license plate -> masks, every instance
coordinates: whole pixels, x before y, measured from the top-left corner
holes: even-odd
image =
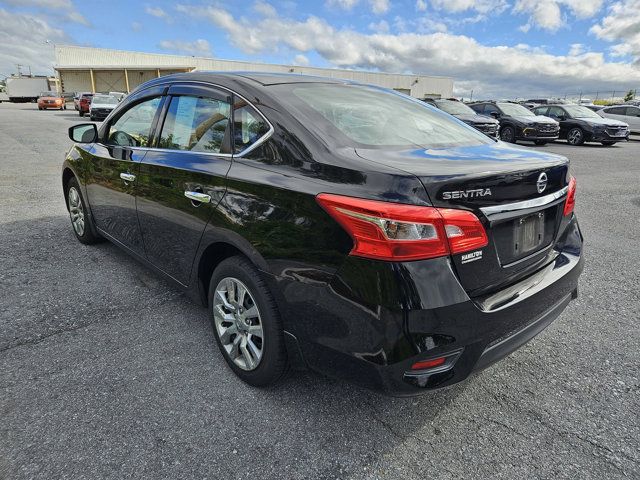
[[[534,250],[540,246],[544,239],[544,213],[540,212],[520,219],[515,221],[514,236],[514,254],[519,255]]]

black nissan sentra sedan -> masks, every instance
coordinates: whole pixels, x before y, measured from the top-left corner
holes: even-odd
[[[390,90],[338,80],[294,75],[198,72],[162,77],[143,84],[115,108],[99,129],[95,124],[76,125],[68,132],[75,143],[63,164],[62,181],[73,228],[79,241],[89,245],[104,237],[175,283],[208,307],[217,341],[228,366],[243,380],[258,387],[273,384],[291,367],[304,367],[400,396],[456,383],[509,354],[547,327],[577,295],[578,278],[582,269],[582,237],[574,211],[576,185],[565,157],[520,148],[494,140],[433,107]]]

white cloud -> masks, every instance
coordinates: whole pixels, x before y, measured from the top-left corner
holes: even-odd
[[[434,19],[429,17],[421,17],[416,20],[416,31],[420,33],[445,32],[449,31],[447,25],[443,22]]]
[[[33,74],[53,74],[54,54],[52,44],[72,43],[71,39],[60,29],[52,27],[46,20],[30,15],[12,12],[0,8],[0,54],[0,73],[7,75],[16,72],[16,64],[22,64],[24,73],[29,65]]]
[[[543,29],[551,31],[556,31],[566,23],[566,12],[568,12],[580,19],[589,18],[593,16],[601,9],[604,0],[548,0],[544,1],[536,0],[517,0],[514,5],[513,12],[517,14],[524,14],[529,15],[529,21],[526,25],[535,25]],[[563,13],[563,6],[566,11]]]
[[[368,28],[372,31],[376,32],[377,33],[387,33],[391,30],[389,24],[386,20],[382,20],[378,22],[373,22],[368,25]]]
[[[569,52],[570,57],[571,56],[576,56],[580,55],[584,53],[585,49],[584,45],[580,43],[573,43],[575,44],[571,44]]]
[[[4,0],[3,3],[15,6],[29,6],[38,7],[42,8],[55,10],[56,9],[72,9],[73,7],[71,0]]]
[[[439,10],[444,10],[448,12],[457,13],[470,10],[474,10],[481,13],[500,13],[509,6],[506,0],[430,0],[434,9]]]
[[[383,14],[387,12],[390,8],[390,4],[389,0],[369,0],[370,5],[372,10],[374,14]]]
[[[513,12],[518,13],[523,13],[531,15],[528,25],[535,24],[541,28],[554,31],[560,28],[563,23],[562,13],[559,4],[552,0],[545,2],[541,2],[537,0],[518,0],[514,6]]]
[[[611,49],[612,55],[617,56],[631,55],[636,61],[640,63],[640,0],[626,0],[612,4],[609,8],[606,16],[598,23],[591,28],[589,32],[601,39],[612,42],[617,42]]]
[[[147,6],[144,11],[148,14],[157,18],[167,18],[168,16],[167,12],[163,9],[161,7],[157,7]]]
[[[277,16],[277,11],[273,6],[268,3],[258,0],[253,6],[254,11],[265,16]]]
[[[86,26],[90,26],[90,23],[83,15],[76,11],[70,11],[66,16],[67,19],[73,22],[81,24]]]
[[[291,49],[300,53],[314,52],[336,67],[359,68],[392,72],[407,72],[451,76],[461,81],[482,85],[483,94],[501,96],[523,96],[530,92],[545,92],[559,94],[580,89],[584,91],[629,88],[640,83],[640,69],[625,63],[606,62],[603,53],[590,52],[575,56],[552,55],[536,47],[485,46],[466,36],[440,32],[427,34],[411,33],[387,34],[367,34],[348,29],[337,29],[318,17],[310,16],[302,21],[290,18],[270,17],[248,19],[236,17],[220,7],[190,7],[178,6],[179,10],[210,22],[227,33],[230,43],[248,54],[273,52],[281,48]]]
[[[158,46],[162,49],[172,52],[197,56],[211,56],[212,54],[211,48],[209,42],[203,39],[198,39],[192,42],[177,40],[164,40],[160,42]]]
[[[326,6],[330,8],[338,8],[344,10],[351,10],[360,0],[327,0]]]
[[[326,0],[325,5],[329,8],[336,8],[348,11],[352,10],[359,2],[359,0]],[[371,9],[374,14],[383,14],[387,12],[390,8],[390,0],[368,0]]]
[[[427,4],[425,0],[416,0],[416,2],[415,7],[417,11],[423,12],[427,10]]]
[[[81,14],[76,10],[71,0],[3,0],[5,4],[17,7],[34,7],[38,9],[60,13],[66,20],[84,25],[89,26],[90,22]]]
[[[302,54],[299,54],[295,56],[293,61],[294,65],[306,66],[309,65],[309,60],[306,56]]]

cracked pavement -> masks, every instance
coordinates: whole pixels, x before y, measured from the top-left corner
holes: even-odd
[[[35,105],[0,104],[0,310],[0,478],[159,478],[415,479],[500,478],[607,479],[640,477],[640,339],[638,323],[640,316],[640,190],[640,141],[607,148],[598,146],[571,147],[561,142],[540,148],[569,156],[578,184],[577,211],[586,240],[586,263],[580,286],[580,296],[548,329],[511,356],[456,387],[407,399],[389,398],[308,372],[295,373],[275,389],[257,390],[244,385],[227,368],[216,347],[206,310],[192,303],[172,286],[108,243],[90,247],[79,244],[73,236],[62,197],[59,166],[70,144],[65,130],[80,119],[74,111],[38,111]]]

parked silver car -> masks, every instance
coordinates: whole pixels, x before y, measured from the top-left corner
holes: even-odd
[[[631,132],[634,133],[640,133],[640,106],[630,105],[617,105],[603,108],[597,112],[600,116],[617,120],[622,121],[628,124]]]

